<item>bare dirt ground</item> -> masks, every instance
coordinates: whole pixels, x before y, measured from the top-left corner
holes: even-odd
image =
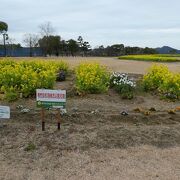
[[[116,58],[97,57],[63,57],[62,59],[66,60],[72,67],[74,67],[78,64],[83,61],[88,61],[92,62],[93,61],[98,62],[109,67],[110,70],[120,72],[126,73],[141,74],[145,74],[150,66],[156,62],[135,61],[133,60],[120,60]],[[180,72],[180,62],[174,62],[172,63],[162,63],[169,67],[169,69],[175,72]],[[158,62],[157,64],[163,64],[159,62]]]
[[[46,132],[41,132],[40,110],[36,108],[35,102],[35,98],[27,99],[21,99],[13,103],[1,102],[2,105],[10,105],[12,110],[11,119],[3,122],[4,126],[0,128],[0,180],[62,180],[68,179],[73,180],[95,180],[93,179],[102,180],[122,180],[150,180],[154,179],[161,180],[180,180],[180,111],[177,110],[175,114],[169,114],[168,110],[180,107],[180,101],[170,102],[166,100],[160,100],[160,97],[154,95],[143,93],[137,94],[133,100],[122,100],[118,94],[111,89],[105,94],[80,96],[76,96],[73,89],[74,81],[74,76],[69,76],[65,82],[55,84],[58,89],[67,89],[67,114],[62,117],[61,130],[57,131],[56,118],[56,111],[46,111]],[[20,104],[32,111],[26,113],[22,113],[15,107]],[[120,114],[125,109],[129,114],[127,117]],[[152,106],[157,111],[151,111],[149,115],[146,114]],[[141,109],[141,113],[133,110],[137,108]],[[142,77],[138,75],[132,75],[136,78]]]
[[[180,179],[180,112],[173,115],[167,113],[166,109],[172,107],[176,107],[179,103],[165,103],[164,109],[157,108],[157,112],[152,112],[148,117],[142,113],[137,113],[132,110],[139,102],[138,107],[149,108],[153,104],[148,104],[144,98],[139,96],[134,102],[122,101],[118,96],[110,101],[109,94],[104,97],[100,95],[99,97],[91,96],[77,100],[76,98],[69,98],[68,108],[68,114],[63,116],[61,130],[57,131],[55,114],[50,112],[46,112],[46,132],[41,132],[40,112],[33,108],[28,114],[23,114],[14,109],[12,115],[11,120],[4,122],[4,127],[0,129],[0,160],[1,164],[0,169],[0,179],[5,180],[9,179],[18,180],[33,179],[31,180],[58,179],[103,179],[159,179]],[[124,104],[128,108],[129,116],[124,116],[119,114],[124,108]],[[96,113],[91,113],[96,107],[100,107]],[[32,144],[36,147],[26,150]],[[154,102],[161,104],[158,99]],[[153,100],[153,96],[148,98]],[[93,101],[96,106],[92,105]],[[109,100],[109,108],[107,105]]]
[[[107,66],[111,71],[115,71],[119,72],[137,74],[145,74],[147,71],[149,67],[151,67],[152,64],[155,64],[155,62],[136,61],[134,60],[120,60],[115,57],[57,57],[59,58],[53,57],[49,57],[45,58],[41,58],[44,60],[63,60],[67,61],[72,68],[77,66],[79,63],[84,62],[98,62],[103,65]],[[180,62],[176,62],[166,63],[156,62],[156,64],[164,64],[168,66],[171,71],[176,72],[180,72]],[[18,59],[25,59],[27,60],[32,58],[15,58]]]

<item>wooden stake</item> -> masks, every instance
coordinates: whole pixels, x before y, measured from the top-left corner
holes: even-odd
[[[41,111],[41,115],[42,127],[42,131],[45,131],[45,126],[44,113],[44,108],[42,108]]]
[[[57,120],[58,126],[58,130],[60,130],[60,122],[61,116],[60,111],[61,110],[57,109]]]

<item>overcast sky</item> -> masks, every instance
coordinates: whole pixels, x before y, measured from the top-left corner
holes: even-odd
[[[93,47],[99,45],[109,45],[117,43],[122,43],[126,45],[143,47],[147,46],[152,47],[158,47],[168,45],[180,49],[180,0],[104,0],[27,0],[0,0],[0,21],[4,21],[8,23],[9,27],[9,35],[17,41],[22,43],[23,35],[26,33],[39,33],[38,26],[45,22],[50,21],[56,30],[56,34],[60,35],[65,40],[72,38],[76,39],[80,34],[87,42],[88,40]]]

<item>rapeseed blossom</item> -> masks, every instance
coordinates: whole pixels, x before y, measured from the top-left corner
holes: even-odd
[[[35,94],[36,89],[41,88],[53,88],[54,84],[56,80],[56,75],[59,70],[62,70],[67,71],[68,67],[67,63],[66,63],[62,61],[59,62],[55,61],[43,61],[39,60],[25,61],[16,61],[9,59],[5,59],[0,61],[0,93],[5,95],[12,94],[18,97],[19,94],[22,94],[24,98],[34,94]]]

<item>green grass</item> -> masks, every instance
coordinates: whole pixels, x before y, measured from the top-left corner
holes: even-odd
[[[32,151],[36,149],[36,145],[33,143],[32,142],[28,143],[28,144],[25,148],[24,150],[27,151]]]
[[[157,54],[153,55],[131,55],[117,57],[120,59],[131,60],[148,61],[163,62],[180,62],[180,54]]]

